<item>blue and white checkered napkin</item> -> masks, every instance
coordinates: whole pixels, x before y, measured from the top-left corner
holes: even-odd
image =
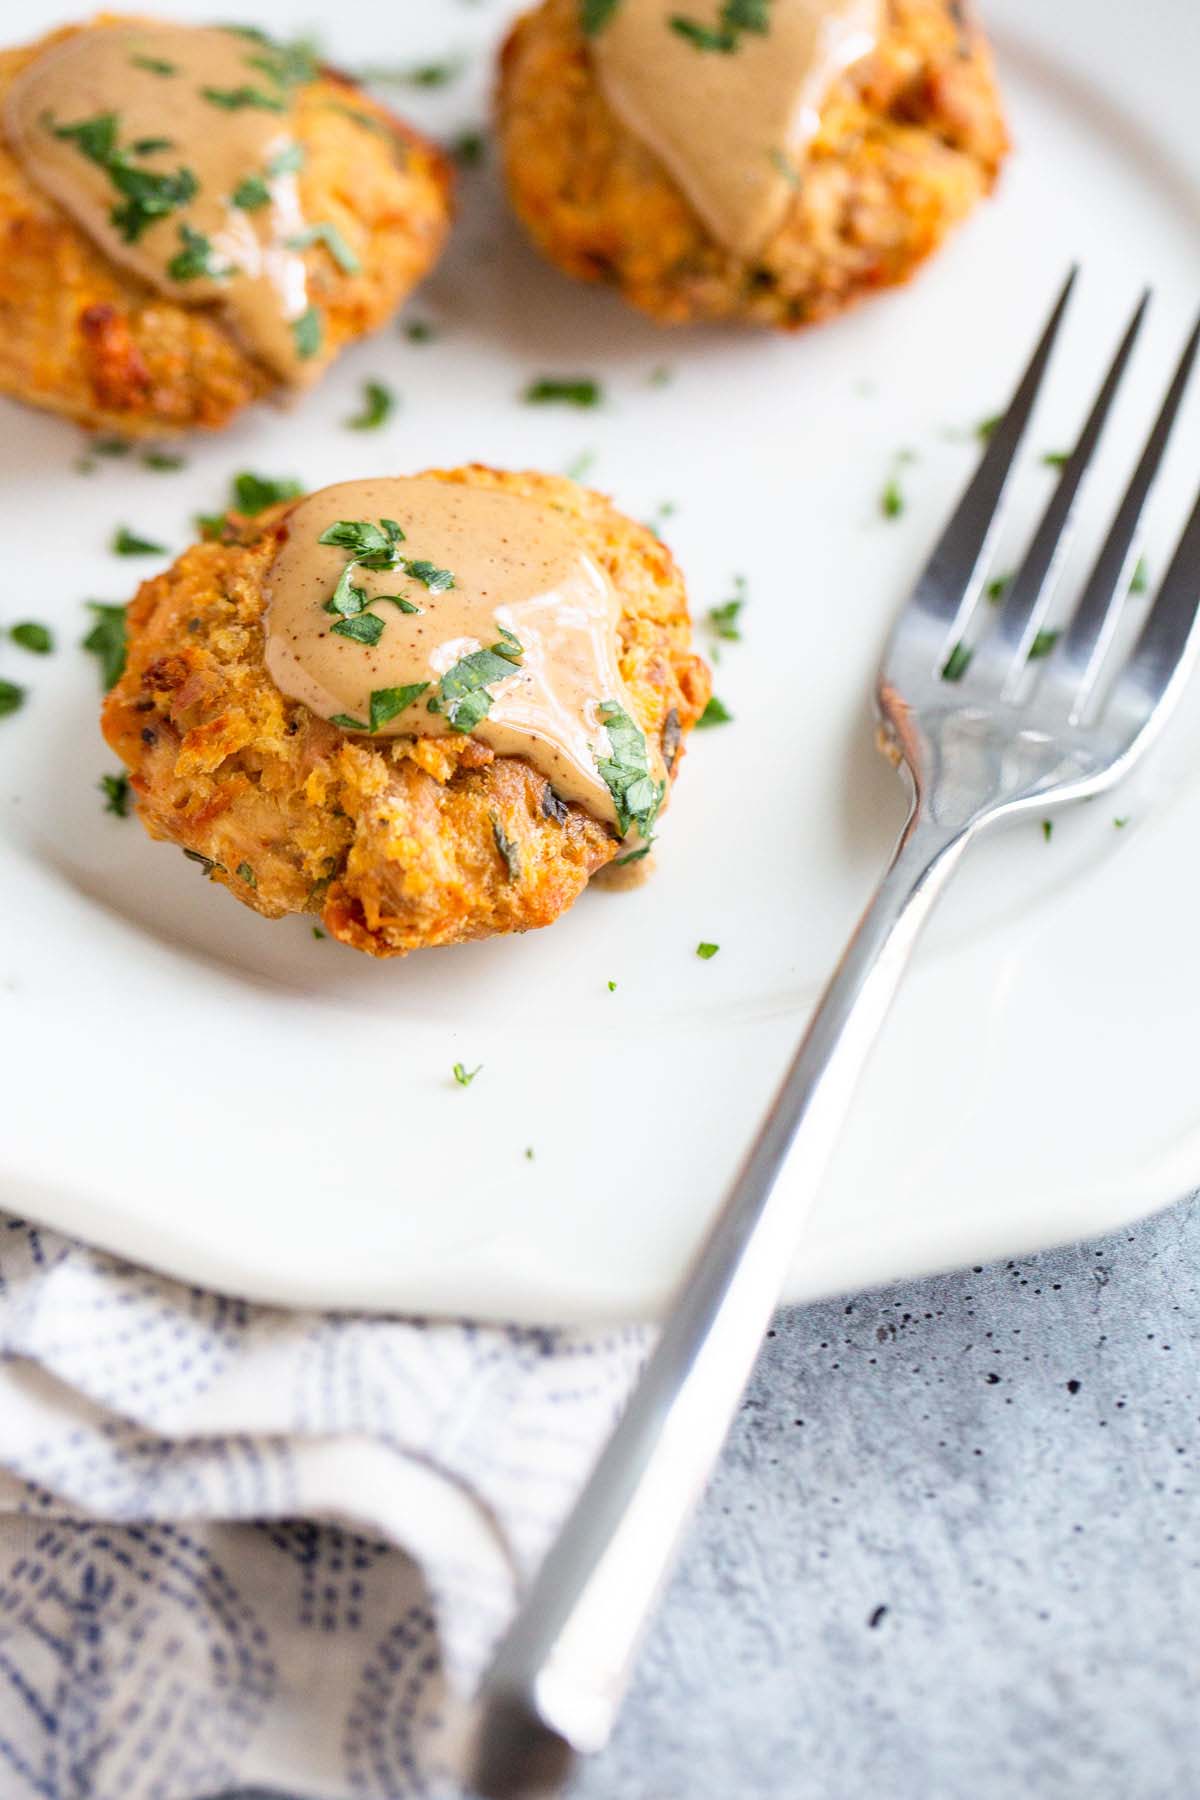
[[[258,1308],[185,1287],[54,1235],[0,1219],[0,1800],[195,1800],[244,1787],[279,1789],[299,1800],[396,1800],[453,1793],[454,1721],[514,1605],[517,1586],[536,1564],[621,1407],[646,1346],[646,1334],[504,1329]]]

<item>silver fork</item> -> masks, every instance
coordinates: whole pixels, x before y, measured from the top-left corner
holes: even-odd
[[[1200,497],[1130,653],[1111,671],[1113,638],[1131,587],[1140,515],[1162,459],[1200,343],[1200,322],[1192,333],[1132,479],[1061,638],[1039,642],[1078,493],[1145,317],[1148,295],[1140,302],[1014,579],[969,649],[997,515],[1076,277],[1072,270],[1013,399],[896,626],[884,655],[876,695],[883,731],[910,787],[911,810],[890,866],[834,973],[763,1127],[689,1272],[633,1396],[495,1657],[484,1685],[472,1755],[473,1785],[490,1800],[526,1800],[558,1790],[576,1753],[597,1751],[611,1731],[637,1646],[686,1524],[720,1450],[855,1086],[926,919],[972,840],[1001,821],[1097,795],[1120,780],[1164,723],[1195,659],[1200,598]]]

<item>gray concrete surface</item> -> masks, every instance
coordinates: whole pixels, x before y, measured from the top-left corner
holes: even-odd
[[[777,1320],[682,1565],[654,1630],[614,1744],[572,1789],[572,1800],[1006,1800],[1182,1800],[1200,1794],[1197,1616],[1200,1605],[1200,1491],[1197,1482],[1200,1207],[1194,1199],[1140,1226],[1088,1245],[795,1311]]]

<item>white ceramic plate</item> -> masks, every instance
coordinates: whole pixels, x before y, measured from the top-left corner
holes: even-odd
[[[505,215],[490,172],[468,179],[466,214],[446,263],[408,311],[437,324],[437,341],[415,345],[393,329],[360,348],[295,412],[256,411],[170,476],[114,460],[86,479],[71,470],[80,445],[70,427],[5,404],[0,444],[1,614],[51,620],[61,649],[43,661],[6,647],[2,671],[31,688],[25,711],[0,725],[0,829],[5,852],[0,1034],[5,1099],[0,1188],[4,1205],[190,1279],[282,1302],[584,1321],[660,1307],[741,1154],[900,822],[899,785],[874,752],[867,696],[882,634],[972,461],[971,425],[1000,405],[1070,257],[1086,271],[999,561],[1009,563],[1048,480],[1036,453],[1068,442],[1098,368],[1142,283],[1154,283],[1157,303],[1086,508],[1085,541],[1108,509],[1200,295],[1199,13],[1189,0],[1142,0],[1134,57],[1121,8],[1082,0],[993,0],[989,10],[1018,147],[1000,191],[914,286],[805,337],[663,332],[538,264]],[[701,615],[746,574],[745,642],[724,648],[716,683],[737,724],[696,737],[662,836],[659,873],[634,894],[592,893],[550,931],[383,965],[242,910],[176,853],[101,811],[97,778],[115,764],[96,732],[96,670],[78,649],[85,596],[124,599],[144,568],[105,551],[117,521],[182,548],[193,511],[214,509],[237,467],[325,481],[472,459],[558,469],[594,451],[593,479],[636,516],[676,503],[665,527]],[[1200,856],[1200,691],[1135,789],[1060,819],[1048,844],[1035,824],[979,850],[944,907],[890,1023],[786,1290],[793,1299],[1042,1245],[1132,1219],[1200,1181],[1200,1091],[1193,1064],[1200,986],[1195,915]],[[344,64],[470,51],[469,70],[445,91],[403,96],[412,114],[447,134],[482,116],[490,45],[509,8],[343,0],[328,50]],[[1200,463],[1200,393],[1192,394],[1147,530],[1146,556],[1161,569]],[[533,373],[596,373],[608,399],[596,413],[523,407],[515,396]],[[343,430],[365,377],[379,375],[404,394],[395,422],[375,436]],[[67,10],[10,0],[5,31],[30,36]],[[255,17],[281,30],[305,25],[304,0],[261,0]],[[902,448],[906,512],[885,522],[877,501]],[[455,1060],[484,1069],[466,1092],[450,1079]]]

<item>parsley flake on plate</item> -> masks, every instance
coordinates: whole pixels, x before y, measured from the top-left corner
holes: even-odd
[[[0,719],[16,712],[22,705],[26,696],[26,690],[5,678],[0,678]]]
[[[741,642],[742,633],[738,622],[740,613],[746,603],[746,578],[738,574],[734,579],[734,596],[709,610],[708,621],[716,636],[723,641]]]
[[[243,515],[255,516],[267,508],[281,501],[299,497],[303,492],[303,484],[294,478],[273,478],[242,470],[231,479],[232,506]]]
[[[33,621],[23,621],[11,627],[9,634],[13,642],[33,654],[44,655],[51,653],[54,647],[53,634],[47,626]]]
[[[486,140],[483,134],[476,130],[469,130],[459,133],[450,143],[450,154],[460,167],[471,168],[479,166],[484,160]]]
[[[479,1065],[473,1070],[468,1071],[461,1062],[456,1062],[453,1066],[453,1074],[455,1082],[464,1088],[469,1086],[481,1071],[483,1065]]]
[[[140,537],[123,525],[117,528],[110,543],[112,553],[123,556],[162,555],[168,554],[166,547],[152,540]]]
[[[102,686],[105,691],[110,690],[124,671],[126,659],[126,609],[124,605],[89,601],[85,603],[97,621],[82,641],[82,647],[99,660]]]
[[[251,865],[244,860],[238,866],[236,873],[240,879],[253,889],[257,887],[257,878]]]
[[[435,340],[437,335],[436,329],[430,322],[422,319],[414,319],[404,323],[403,328],[405,334],[409,341],[415,343],[427,343]]]
[[[394,392],[378,380],[370,379],[363,383],[363,403],[361,411],[344,421],[347,428],[360,431],[377,429],[385,424],[395,407],[396,399]]]
[[[405,710],[426,691],[430,684],[426,682],[373,690],[369,700],[369,730],[374,734]]]
[[[699,958],[706,961],[712,959],[718,952],[720,946],[716,943],[701,941],[696,948],[696,953]]]
[[[719,698],[713,694],[696,722],[696,729],[707,728],[733,722],[733,716]]]
[[[130,57],[131,65],[161,77],[171,77],[178,73],[178,66],[166,60],[147,55],[135,54]]]
[[[131,789],[128,775],[123,771],[117,774],[106,774],[102,776],[98,785],[105,798],[104,811],[122,819],[128,816],[131,799]]]
[[[600,405],[603,397],[602,387],[595,378],[583,376],[543,376],[529,382],[520,396],[526,404],[564,404],[579,408],[592,408]]]
[[[1052,630],[1044,629],[1038,631],[1031,645],[1028,655],[1028,660],[1039,660],[1048,656],[1054,648],[1061,636],[1061,630]]]
[[[963,678],[972,659],[973,651],[960,641],[951,651],[941,671],[942,679],[951,682],[957,682]]]

